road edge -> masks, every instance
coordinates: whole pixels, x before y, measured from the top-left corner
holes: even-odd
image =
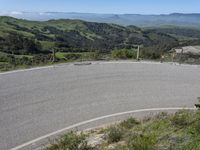
[[[129,111],[117,113],[112,114],[99,117],[91,119],[81,122],[75,124],[53,132],[37,138],[33,140],[29,141],[25,143],[10,149],[11,150],[19,150],[35,143],[50,137],[61,133],[66,131],[72,129],[76,128],[82,125],[84,125],[97,121],[113,117],[125,115],[135,113],[145,112],[158,111],[164,111],[177,110],[175,111],[182,110],[197,110],[197,108],[193,107],[195,108],[189,107],[169,107],[167,108],[153,108],[141,109]]]

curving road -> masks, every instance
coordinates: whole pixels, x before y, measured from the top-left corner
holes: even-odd
[[[93,62],[92,65],[80,65],[66,64],[40,69],[35,69],[24,71],[20,71],[0,74],[0,150],[7,150],[41,136],[82,121],[97,117],[125,111],[147,108],[172,107],[190,107],[197,102],[196,98],[200,95],[200,67],[197,66],[164,64],[154,63],[113,62]]]

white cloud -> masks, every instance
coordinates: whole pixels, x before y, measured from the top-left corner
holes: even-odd
[[[12,11],[11,13],[10,11],[10,15],[22,15],[24,13],[16,11]]]

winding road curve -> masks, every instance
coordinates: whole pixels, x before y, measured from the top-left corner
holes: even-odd
[[[92,65],[80,65],[66,64],[42,68],[0,74],[0,150],[7,150],[17,146],[26,142],[55,131],[77,123],[97,117],[103,116],[116,113],[133,110],[149,108],[172,107],[191,107],[197,102],[196,98],[200,95],[200,67],[198,66],[164,64],[143,62],[139,63],[129,62],[93,62]]]

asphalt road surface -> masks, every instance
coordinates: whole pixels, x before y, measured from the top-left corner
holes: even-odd
[[[132,110],[148,108],[171,107],[192,107],[197,102],[196,98],[200,95],[200,67],[196,66],[152,63],[111,62],[95,62],[90,65],[78,65],[66,64],[40,69],[36,69],[3,74],[0,74],[0,150],[7,150],[31,140],[79,122],[93,118],[120,112]]]

